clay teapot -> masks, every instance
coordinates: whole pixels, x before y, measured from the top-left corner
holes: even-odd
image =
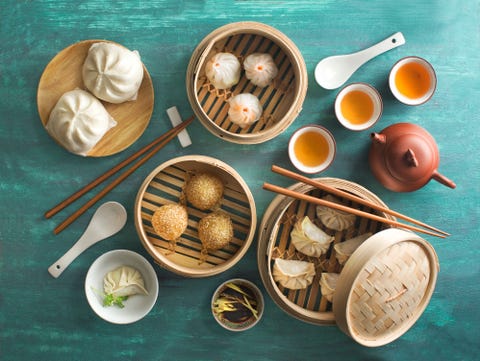
[[[398,192],[410,192],[418,189],[425,185],[432,178],[441,183],[451,188],[457,187],[453,181],[440,174],[437,170],[439,163],[439,152],[434,138],[424,129],[417,125],[409,123],[398,123],[387,127],[379,133],[371,133],[372,142],[369,154],[369,161],[371,169],[376,178],[388,189]]]

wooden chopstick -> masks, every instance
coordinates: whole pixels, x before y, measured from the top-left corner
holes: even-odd
[[[150,143],[121,162],[73,194],[49,210],[44,214],[45,218],[50,218],[62,210],[82,196],[100,184],[126,166],[168,137],[171,134],[178,134],[179,130],[182,130],[193,121],[195,117],[192,116],[175,127],[166,132]]]
[[[145,148],[149,147],[147,150],[151,148],[154,142],[154,148],[146,155],[126,171],[100,191],[99,193],[87,202],[79,209],[68,217],[54,229],[54,234],[58,234],[74,221],[94,204],[108,193],[123,181],[136,170],[156,154],[161,149],[174,138],[178,135],[178,133],[188,126],[195,118],[191,117],[186,120],[160,137],[162,139],[158,145],[158,139],[145,147]],[[108,176],[103,179],[106,179],[115,173],[119,169],[138,157],[138,153],[142,154],[146,152],[142,149],[118,165],[127,162],[127,163],[112,172],[112,170],[118,167],[118,166],[107,172]],[[98,180],[94,180],[93,184]]]
[[[378,205],[349,193],[346,192],[327,185],[319,181],[314,180],[278,166],[274,165],[272,167],[272,171],[290,178],[313,186],[319,189],[321,189],[335,195],[342,197],[380,211],[423,227],[435,232],[449,236],[450,234],[439,229],[417,220],[385,207]]]
[[[325,206],[367,218],[380,222],[426,234],[442,238],[446,237],[445,235],[430,231],[420,228],[405,224],[392,220],[345,206],[337,203],[331,202],[305,194],[297,192],[292,190],[267,183],[264,182],[263,189],[287,196],[319,205]]]

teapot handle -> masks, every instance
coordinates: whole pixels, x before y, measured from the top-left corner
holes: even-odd
[[[440,183],[453,189],[457,186],[456,185],[453,181],[439,173],[436,169],[432,174],[432,178]]]

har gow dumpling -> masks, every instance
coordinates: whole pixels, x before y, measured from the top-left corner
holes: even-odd
[[[340,243],[335,244],[334,246],[336,257],[339,263],[343,265],[353,253],[365,240],[369,238],[373,234],[370,232],[365,233]]]
[[[48,133],[70,152],[84,156],[97,144],[107,131],[116,125],[116,121],[112,118],[100,101],[88,92],[78,89],[64,93],[57,102],[50,114],[46,127]]]
[[[290,234],[292,243],[296,249],[298,251],[308,256],[319,257],[328,250],[330,244],[334,239],[334,237],[327,234],[313,223],[307,215],[304,218],[299,220],[295,223],[294,228]]]
[[[313,281],[315,274],[315,267],[313,263],[299,260],[285,260],[280,258],[276,258],[275,261],[272,274],[275,281],[279,283],[283,287],[296,290],[297,289],[303,289],[309,286]]]
[[[321,292],[322,296],[326,298],[329,302],[332,302],[335,289],[336,289],[337,282],[339,277],[339,273],[331,273],[323,272],[320,279],[319,283],[321,288]]]
[[[85,61],[83,65],[82,74],[85,86],[98,98],[111,103],[121,103],[130,100],[135,100],[139,89],[143,79],[143,65],[137,51],[131,51],[117,44],[106,42],[99,42],[92,45],[89,50]]]
[[[239,61],[235,55],[227,52],[220,52],[211,57],[205,66],[205,75],[214,87],[218,89],[226,89],[235,85],[239,82],[241,73],[241,66]]]
[[[241,128],[244,128],[254,123],[259,120],[262,114],[263,110],[262,106],[259,100],[255,95],[248,93],[242,93],[232,97],[229,101],[229,105],[228,114],[231,121],[236,124]]]
[[[255,85],[261,87],[267,87],[278,74],[278,69],[271,55],[267,53],[253,53],[246,57],[243,63],[246,77]]]
[[[104,290],[105,294],[114,296],[115,297],[130,296],[136,294],[140,294],[149,295],[145,287],[143,278],[140,272],[136,269],[130,266],[121,266],[107,273],[104,278]]]
[[[318,205],[316,208],[316,214],[322,223],[324,225],[328,228],[338,231],[342,231],[354,225],[356,219],[356,215],[339,210],[334,209],[327,206]],[[341,202],[336,198],[330,195],[326,195],[328,196],[321,198],[327,201],[334,203],[341,204]]]

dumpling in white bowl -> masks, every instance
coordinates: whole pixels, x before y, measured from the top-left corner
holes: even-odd
[[[235,54],[224,52],[219,52],[209,59],[205,66],[205,75],[213,86],[218,89],[227,89],[235,85],[239,82],[241,73],[241,65]]]
[[[230,120],[241,128],[244,128],[254,123],[259,120],[263,112],[262,106],[259,100],[255,95],[248,93],[242,93],[233,97],[229,100],[229,104],[228,115]]]
[[[278,74],[278,69],[271,55],[267,53],[253,53],[246,57],[243,63],[246,77],[255,85],[261,87],[265,87],[271,84],[273,80]]]
[[[76,89],[71,91],[64,93],[57,102],[50,114],[46,127],[49,134],[59,143],[69,151],[75,154],[85,156],[101,139],[105,135],[107,131],[114,127],[117,123],[110,115],[100,101],[90,93],[79,89]]]
[[[84,83],[88,90],[94,94],[98,98],[111,103],[122,103],[126,101],[133,100],[137,98],[138,91],[143,79],[143,66],[138,52],[130,50],[114,43],[104,42],[99,42],[92,45],[89,50],[85,61],[83,65],[82,74]]]

